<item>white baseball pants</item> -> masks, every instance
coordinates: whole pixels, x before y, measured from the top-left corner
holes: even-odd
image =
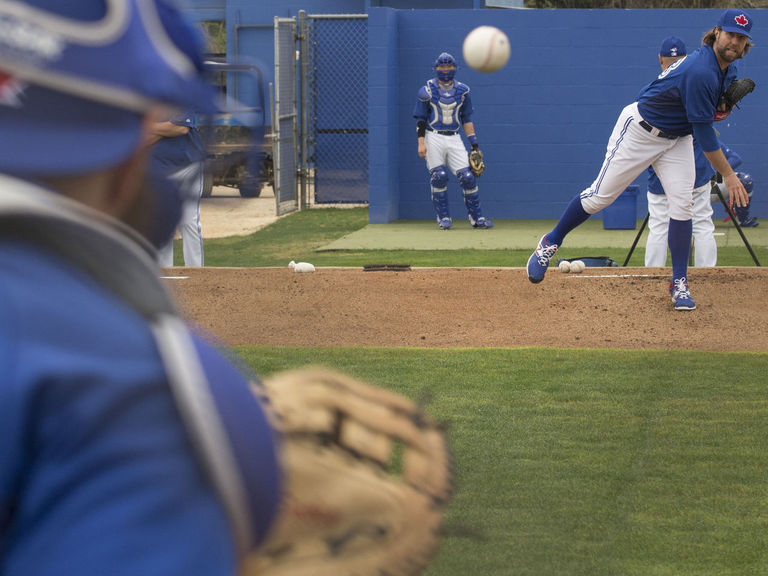
[[[425,144],[427,149],[426,156],[426,161],[427,167],[430,171],[434,168],[443,165],[447,165],[454,176],[461,169],[469,167],[468,158],[468,154],[460,135],[457,133],[453,135],[442,135],[432,131],[427,131],[425,135]]]
[[[690,135],[672,139],[663,138],[649,132],[638,123],[642,120],[636,102],[623,109],[611,133],[602,167],[595,181],[580,194],[582,206],[587,213],[594,214],[609,205],[651,164],[654,168],[666,193],[669,209],[669,217],[683,221],[692,219],[692,196],[695,173],[693,139]]]
[[[195,162],[183,168],[170,176],[172,180],[179,183],[183,200],[181,217],[178,228],[182,241],[184,260],[184,265],[188,267],[200,267],[204,265],[203,241],[200,220],[200,205],[203,189],[203,162]],[[173,267],[173,240],[158,250],[158,262],[161,267]]]
[[[707,183],[693,190],[693,216],[692,221],[694,245],[694,266],[699,267],[711,267],[716,265],[717,259],[717,247],[714,235],[713,209],[710,200],[711,184]],[[645,266],[652,267],[665,267],[667,259],[669,215],[668,201],[665,194],[654,194],[647,192],[649,216],[648,225],[648,235],[645,254]]]

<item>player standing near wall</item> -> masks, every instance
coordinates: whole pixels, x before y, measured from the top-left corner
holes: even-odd
[[[205,148],[196,124],[194,111],[189,110],[165,120],[154,123],[151,128],[152,159],[157,170],[167,173],[167,177],[177,183],[183,197],[183,203],[181,217],[178,227],[182,240],[184,265],[188,267],[200,267],[204,265],[204,248],[200,215],[200,204],[203,192]],[[157,252],[160,266],[171,268],[174,264],[174,244],[173,238]]]
[[[473,228],[486,229],[493,227],[493,222],[482,215],[476,178],[483,173],[484,166],[479,148],[472,117],[473,109],[469,86],[455,80],[457,65],[454,57],[444,51],[433,64],[437,75],[419,89],[417,102],[412,115],[417,119],[418,155],[425,159],[430,176],[431,196],[436,211],[438,225],[441,230],[451,229],[452,223],[448,206],[447,187],[450,173],[455,174],[459,181],[470,222]],[[475,156],[480,158],[470,164],[466,150],[458,131],[463,128]]]
[[[715,228],[712,219],[713,211],[710,199],[711,180],[715,172],[697,141],[694,138],[695,174],[692,215],[692,233],[695,245],[694,263],[696,267],[715,267],[717,260],[717,247],[714,235]],[[660,181],[653,168],[648,167],[648,187],[647,196],[649,217],[645,256],[645,267],[661,267],[666,266],[669,223],[669,207],[665,193]],[[662,71],[688,54],[685,43],[679,38],[672,36],[663,40],[659,53],[659,63]]]
[[[669,235],[668,240],[672,261],[672,280],[670,291],[676,310],[693,310],[696,306],[689,291],[687,270],[692,234],[692,197],[695,175],[693,140],[694,136],[713,167],[722,174],[731,199],[737,207],[748,204],[747,192],[721,150],[713,125],[726,88],[725,80],[729,77],[732,63],[741,58],[750,50],[753,19],[748,13],[739,9],[730,9],[722,13],[716,26],[705,34],[699,49],[670,66],[653,81],[642,89],[637,100],[623,109],[610,136],[604,161],[597,177],[591,185],[572,200],[554,229],[543,236],[527,263],[527,271],[530,282],[537,283],[543,280],[549,264],[567,234],[594,214],[612,203],[649,165],[653,166],[666,192],[670,210]]]

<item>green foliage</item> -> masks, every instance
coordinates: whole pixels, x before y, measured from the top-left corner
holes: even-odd
[[[201,23],[206,39],[206,52],[213,55],[222,55],[226,54],[226,27],[224,21],[205,21]]]
[[[457,492],[448,514],[446,539],[428,574],[437,576],[496,575],[634,575],[765,574],[768,570],[768,516],[765,510],[768,457],[768,401],[763,390],[767,363],[765,354],[655,351],[501,349],[241,348],[249,364],[262,375],[307,364],[321,364],[424,401],[432,415],[447,425],[457,464]]]

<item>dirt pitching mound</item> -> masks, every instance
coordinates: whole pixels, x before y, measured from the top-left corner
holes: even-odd
[[[554,267],[541,284],[530,284],[523,268],[417,268],[407,271],[364,271],[360,268],[319,268],[313,273],[296,273],[287,267],[262,269],[204,268],[168,268],[168,286],[177,297],[184,316],[230,345],[462,347],[522,347],[664,349],[728,351],[768,351],[768,273],[763,268],[729,267],[690,270],[691,293],[698,305],[695,311],[675,312],[668,291],[670,268],[589,268],[581,274],[564,274]]]

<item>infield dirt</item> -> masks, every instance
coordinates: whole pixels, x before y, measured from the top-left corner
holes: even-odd
[[[405,272],[379,271],[365,272],[361,269],[319,268],[312,274],[297,274],[287,267],[254,269],[214,268],[168,268],[168,285],[176,295],[185,316],[230,345],[464,347],[512,347],[541,346],[563,348],[683,349],[721,351],[768,351],[768,270],[755,267],[690,268],[690,285],[698,309],[690,312],[674,312],[668,290],[670,268],[588,268],[583,274],[563,274],[554,266],[541,284],[531,285],[523,268],[418,268]],[[218,237],[250,233],[276,220],[273,190],[266,188],[260,198],[241,199],[235,190],[216,187],[213,197],[202,200],[201,217],[205,237]]]
[[[461,347],[515,347],[538,346],[565,348],[681,349],[720,351],[768,351],[768,272],[763,268],[734,267],[690,269],[690,286],[698,309],[688,312],[675,312],[668,292],[669,268],[589,268],[582,274],[564,274],[553,268],[541,284],[531,285],[523,268],[419,268],[398,272],[382,271],[366,272],[358,268],[319,268],[311,274],[298,274],[287,268],[240,269],[228,268],[168,268],[170,290],[175,293],[185,316],[229,345]]]

